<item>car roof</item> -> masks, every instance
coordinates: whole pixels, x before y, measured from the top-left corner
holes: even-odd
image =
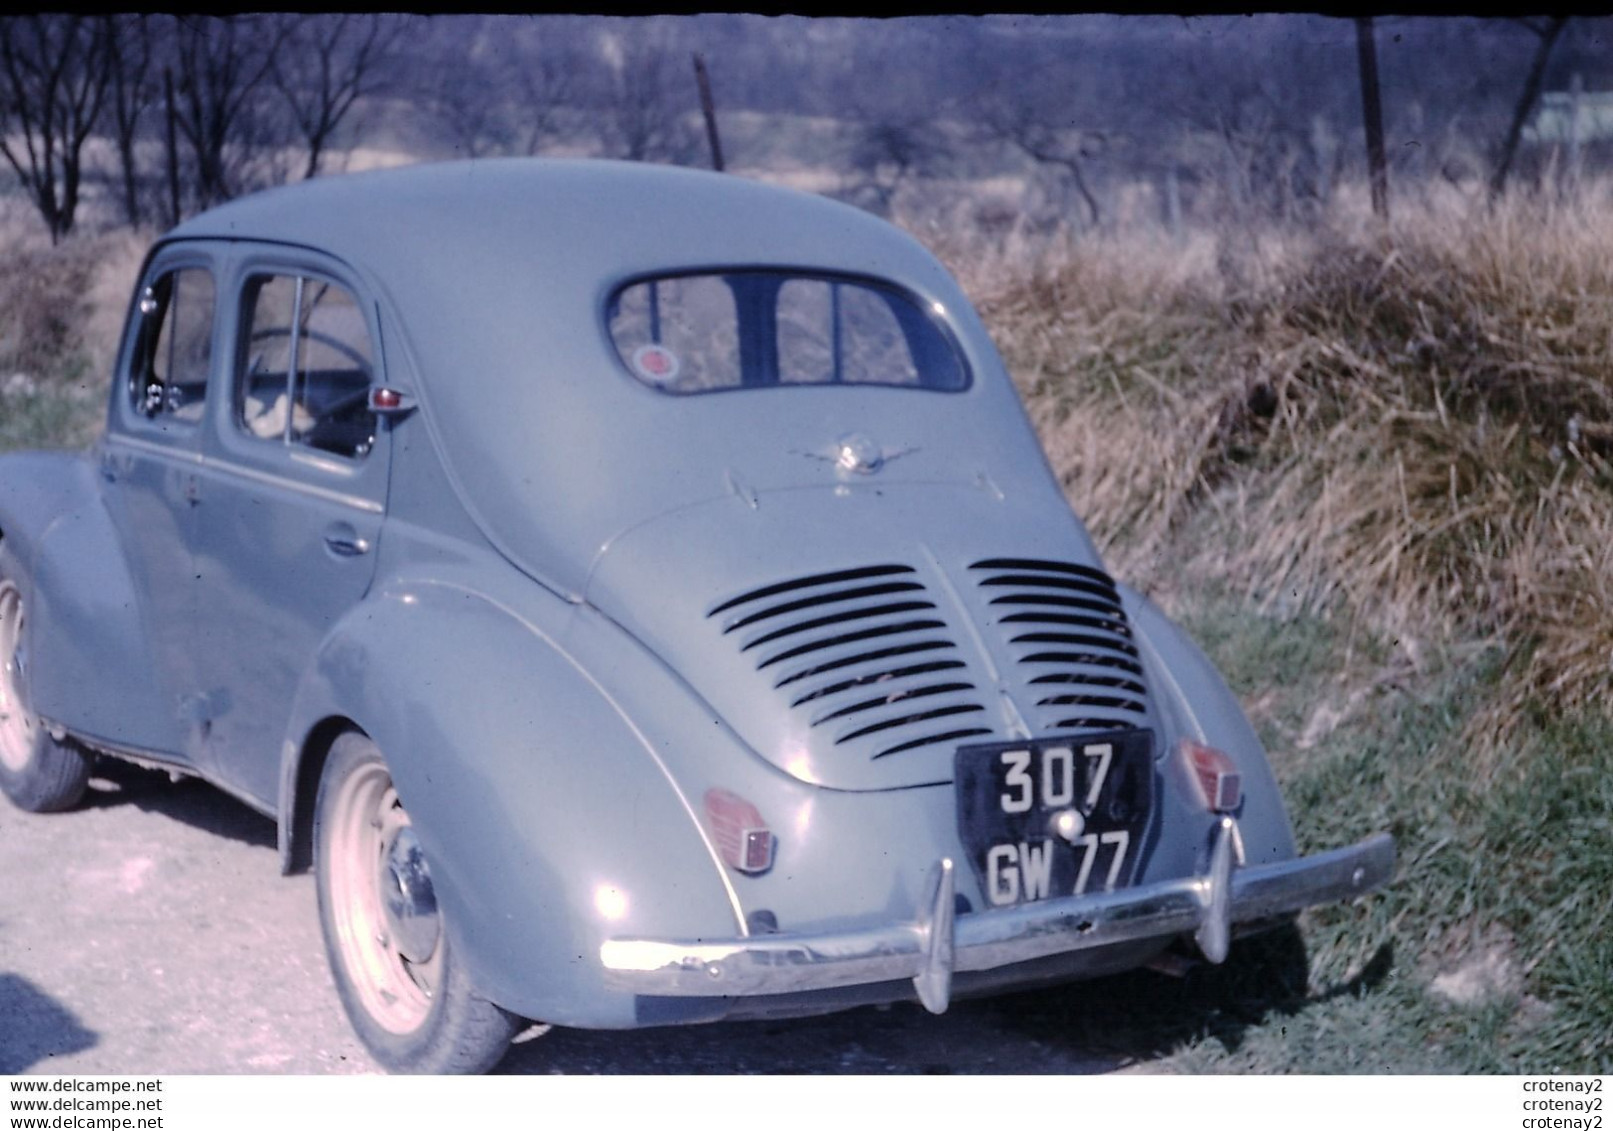
[[[246,239],[307,246],[340,258],[383,302],[382,339],[389,381],[412,383],[450,479],[478,524],[511,559],[568,592],[579,592],[595,555],[615,534],[655,515],[733,493],[737,481],[761,490],[798,483],[816,453],[844,432],[870,428],[896,449],[919,448],[956,458],[961,476],[986,472],[1001,483],[1029,434],[1015,394],[983,327],[956,282],[921,244],[891,224],[839,202],[726,174],[621,162],[494,158],[321,178],[231,202],[184,222],[165,239]],[[604,319],[607,300],[617,286],[644,275],[749,266],[776,266],[881,278],[909,291],[948,322],[975,381],[961,394],[846,387],[669,396],[633,379],[617,356]],[[892,474],[919,474],[923,460],[911,455]],[[1033,438],[1026,452],[1045,476]],[[1011,445],[998,432],[1018,420]]]
[[[183,222],[167,238],[245,238],[299,244],[329,252],[358,265],[382,266],[406,256],[416,268],[461,264],[477,250],[497,256],[546,252],[546,269],[575,277],[617,274],[675,261],[722,263],[765,262],[823,266],[879,274],[901,260],[911,269],[929,258],[919,245],[895,228],[855,208],[825,198],[732,175],[634,162],[532,158],[442,162],[319,178],[238,198]]]

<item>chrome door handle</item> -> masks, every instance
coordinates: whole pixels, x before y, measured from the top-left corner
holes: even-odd
[[[324,540],[328,550],[339,557],[355,557],[368,553],[371,548],[370,541],[360,536],[352,526],[346,523],[337,523],[328,528],[324,534]]]

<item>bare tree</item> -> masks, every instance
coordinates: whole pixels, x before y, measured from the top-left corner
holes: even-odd
[[[566,115],[573,109],[588,68],[588,61],[572,50],[547,51],[540,44],[539,52],[515,67],[520,97],[510,111],[510,134],[519,140],[521,151],[528,156],[536,155],[554,140],[565,137],[570,132]]]
[[[417,99],[426,109],[429,121],[460,157],[476,158],[509,151],[511,141],[508,130],[509,68],[506,56],[507,35],[495,22],[501,17],[435,17],[426,28],[427,36],[415,46],[408,68],[412,75],[411,87]]]
[[[508,143],[503,108],[486,93],[462,81],[445,70],[428,89],[423,99],[433,117],[446,133],[456,155],[469,158],[477,158],[503,151]]]
[[[684,119],[683,108],[696,106],[695,87],[680,64],[687,54],[676,48],[658,28],[632,26],[608,37],[604,44],[610,72],[606,127],[610,149],[629,160],[682,162],[690,156],[693,139]]]
[[[176,41],[178,98],[177,123],[193,158],[192,185],[197,206],[205,208],[236,195],[265,156],[262,151],[277,142],[262,96],[277,54],[292,25],[284,18],[256,16],[201,17],[188,16],[178,19]]]
[[[0,99],[0,149],[22,183],[47,226],[53,243],[73,229],[80,198],[83,150],[99,115],[109,77],[107,36],[102,21],[77,14],[52,13],[0,20]]]
[[[1317,71],[1319,64],[1298,52],[1273,52],[1258,71],[1228,70],[1215,57],[1190,58],[1172,74],[1158,78],[1161,96],[1155,105],[1174,120],[1175,148],[1183,168],[1192,170],[1201,185],[1218,187],[1228,216],[1244,223],[1267,217],[1289,219],[1316,204],[1331,174],[1320,166],[1328,155],[1312,142],[1316,115],[1344,121],[1350,87],[1344,82],[1335,83],[1326,100],[1306,89],[1305,74]],[[1154,126],[1155,136],[1174,132]]]
[[[1088,223],[1095,228],[1102,222],[1102,211],[1086,175],[1086,164],[1108,142],[1104,131],[1082,129],[1048,115],[1043,107],[1027,99],[1004,98],[976,103],[976,128],[984,140],[1006,144],[1040,168],[1052,170],[1078,194],[1086,211]]]
[[[1489,185],[1490,198],[1494,200],[1502,196],[1524,127],[1538,99],[1551,53],[1558,39],[1568,22],[1568,16],[1519,20],[1537,37],[1536,50],[1523,89],[1520,94]]]
[[[161,96],[155,68],[156,52],[152,34],[153,17],[145,14],[104,16],[111,72],[110,97],[111,127],[118,156],[121,194],[125,221],[131,226],[139,226],[144,216],[139,193],[140,177],[137,144],[143,120]]]
[[[853,114],[853,122],[846,150],[846,161],[853,174],[844,194],[850,201],[878,214],[888,216],[898,193],[918,177],[939,172],[950,154],[929,117],[899,116],[896,110],[882,111],[859,107]]]
[[[302,179],[318,176],[323,155],[334,133],[360,100],[381,90],[388,56],[406,26],[399,19],[379,14],[344,13],[298,17],[289,24],[283,49],[273,56],[270,79],[283,98],[307,153]]]

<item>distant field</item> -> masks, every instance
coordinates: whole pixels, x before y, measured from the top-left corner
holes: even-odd
[[[1134,1056],[1189,1071],[1613,1071],[1613,470],[1613,203],[1599,185],[1571,204],[1515,199],[1491,211],[1456,198],[1402,202],[1387,234],[1366,220],[1357,189],[1304,228],[1187,229],[1175,240],[1150,220],[1149,185],[1136,186],[1127,223],[1078,238],[1015,216],[1016,174],[903,189],[896,214],[958,271],[991,327],[1068,492],[1118,574],[1150,592],[1189,624],[1225,670],[1271,749],[1303,845],[1319,849],[1387,827],[1401,843],[1400,877],[1386,896],[1305,917],[1309,977],[1281,980],[1282,954],[1192,974],[1184,984],[1139,974],[1102,1000],[1129,1003],[1122,1014],[1059,1017]],[[0,273],[0,447],[85,444],[97,428],[115,341],[144,238],[83,235],[53,250],[31,234],[13,196],[0,219],[16,236]],[[824,191],[841,187],[824,160],[833,130],[806,119],[772,134],[736,115],[733,160],[766,162],[770,178]],[[1226,1021],[1180,1029],[1182,995],[1216,1006],[1192,1014]],[[353,167],[394,162],[393,150],[357,153]]]

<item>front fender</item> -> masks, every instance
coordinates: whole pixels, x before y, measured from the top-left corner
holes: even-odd
[[[1164,737],[1171,748],[1180,737],[1190,737],[1226,752],[1235,762],[1242,777],[1244,800],[1236,816],[1248,864],[1267,864],[1295,857],[1294,839],[1279,788],[1263,746],[1238,701],[1214,665],[1183,630],[1171,621],[1152,601],[1126,586],[1119,586],[1123,603],[1134,628],[1151,687],[1154,691],[1168,732]]]
[[[302,735],[333,715],[356,720],[380,747],[426,851],[459,952],[482,991],[511,1011],[563,1024],[605,1028],[636,1024],[633,995],[605,989],[597,957],[604,937],[645,932],[706,937],[745,932],[737,903],[690,804],[647,740],[568,654],[565,643],[576,609],[554,596],[528,596],[521,613],[469,588],[446,582],[391,582],[342,620],[326,641],[295,700],[291,734]],[[286,823],[295,794],[297,750],[288,742],[281,817]]]
[[[84,455],[30,451],[0,458],[0,536],[31,584],[28,624],[31,703],[39,714],[77,734],[143,750],[169,752],[183,750],[182,736],[154,677],[139,594],[114,525],[102,499],[97,471]]]
[[[13,559],[31,575],[38,549],[49,529],[59,518],[87,505],[95,493],[85,491],[84,474],[88,469],[83,455],[64,452],[21,452],[0,456],[0,535]]]

